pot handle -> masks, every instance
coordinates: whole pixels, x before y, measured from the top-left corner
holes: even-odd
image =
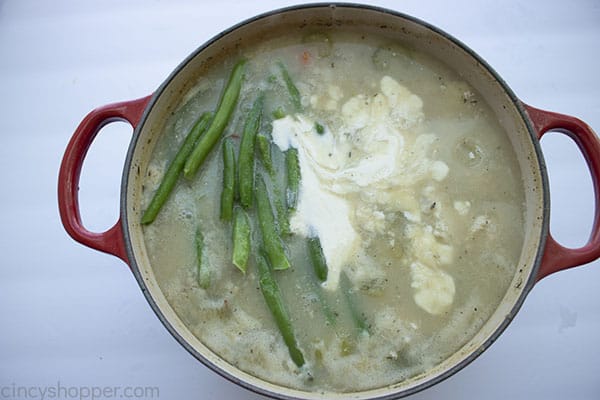
[[[525,104],[523,104],[537,132],[539,140],[548,131],[560,132],[567,135],[574,141],[584,156],[590,172],[593,184],[595,204],[595,217],[590,237],[584,246],[576,249],[567,248],[561,245],[548,233],[544,254],[536,279],[538,281],[554,272],[589,263],[600,257],[600,141],[592,129],[584,122],[574,117],[538,109]]]
[[[60,167],[58,182],[58,204],[62,223],[68,234],[75,240],[87,246],[116,256],[129,264],[124,242],[121,218],[109,229],[101,233],[91,232],[83,226],[80,213],[78,191],[82,165],[88,150],[96,136],[103,126],[116,121],[128,121],[134,129],[138,124],[151,96],[147,96],[139,99],[111,104],[93,110],[84,118],[75,131],[66,148]]]

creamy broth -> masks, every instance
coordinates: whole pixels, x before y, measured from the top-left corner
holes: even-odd
[[[270,136],[276,174],[275,185],[285,188],[283,151],[292,146],[298,150],[302,178],[297,208],[290,215],[291,235],[283,238],[292,268],[273,272],[282,292],[306,365],[295,366],[261,294],[255,260],[251,255],[246,275],[232,265],[232,225],[219,219],[222,172],[221,142],[211,153],[193,181],[180,180],[154,223],[143,228],[150,262],[163,293],[179,317],[198,338],[222,358],[246,372],[271,382],[308,391],[359,391],[400,382],[438,365],[473,337],[497,307],[509,286],[521,251],[523,236],[524,191],[516,157],[495,116],[476,91],[439,61],[383,38],[334,31],[272,40],[242,51],[248,62],[239,102],[223,136],[231,136],[238,147],[245,116],[260,90],[266,94],[261,131]],[[235,58],[204,74],[165,125],[145,175],[143,207],[148,204],[174,154],[200,113],[214,109],[233,63]],[[306,237],[318,235],[330,270],[326,282],[317,282],[306,248]],[[204,262],[210,268],[211,286],[203,290],[198,283],[194,235],[198,227],[203,231],[205,246]],[[301,95],[302,110],[295,110],[276,61],[285,64]],[[265,177],[271,198],[280,196],[257,156],[256,175]],[[261,240],[254,207],[248,211],[252,226],[253,252]],[[348,296],[368,327],[357,329]],[[328,304],[336,318],[328,319],[322,304]],[[323,133],[316,132],[316,123],[323,127]],[[277,120],[272,113],[283,111]]]

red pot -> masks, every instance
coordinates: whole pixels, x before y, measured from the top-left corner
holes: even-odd
[[[419,49],[437,55],[462,74],[486,99],[494,111],[504,122],[507,133],[515,145],[527,191],[527,230],[520,263],[504,301],[479,333],[457,353],[422,377],[407,383],[353,394],[353,398],[397,398],[422,390],[450,376],[471,362],[499,336],[511,321],[535,283],[551,273],[588,263],[600,257],[600,142],[590,127],[577,118],[538,109],[521,102],[490,66],[463,44],[436,28],[414,18],[391,11],[367,6],[342,4],[336,5],[315,4],[279,10],[253,18],[233,27],[207,42],[186,59],[152,95],[140,99],[107,105],[94,110],[83,119],[68,145],[61,165],[58,186],[58,200],[63,225],[72,238],[89,247],[117,256],[129,265],[150,304],[166,327],[185,348],[206,365],[227,378],[258,393],[279,398],[342,398],[343,394],[328,393],[323,395],[295,390],[271,384],[238,370],[214,354],[194,337],[177,317],[160,292],[145,253],[140,224],[140,171],[144,171],[159,129],[153,129],[161,118],[173,108],[188,81],[197,75],[200,65],[219,52],[276,28],[300,30],[309,28],[313,23],[360,24],[418,45]],[[560,132],[572,138],[584,156],[592,176],[596,208],[592,233],[587,244],[577,249],[565,248],[555,241],[549,231],[550,210],[547,173],[539,141],[548,131]],[[103,126],[117,120],[129,121],[134,130],[123,173],[120,217],[113,227],[102,233],[90,232],[82,225],[78,201],[78,186],[83,161],[92,142]]]

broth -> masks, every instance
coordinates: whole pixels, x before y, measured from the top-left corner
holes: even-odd
[[[297,148],[302,179],[297,207],[289,216],[291,235],[283,238],[292,268],[274,272],[306,363],[302,368],[295,365],[260,292],[255,258],[251,256],[245,275],[232,264],[232,226],[218,219],[223,165],[219,142],[193,180],[181,179],[154,223],[143,228],[151,267],[168,302],[190,330],[216,354],[244,371],[270,382],[303,390],[347,392],[370,389],[404,381],[440,363],[471,339],[496,309],[511,282],[523,242],[524,190],[516,157],[494,114],[475,90],[440,61],[384,38],[334,30],[301,36],[279,37],[239,51],[248,59],[240,100],[223,136],[232,138],[238,148],[245,117],[259,91],[266,94],[261,130],[271,138],[273,162],[278,172],[272,179],[257,157],[256,175],[265,178],[271,199],[286,200],[280,189],[285,187],[284,152],[290,147]],[[228,59],[202,76],[165,125],[145,175],[143,207],[147,206],[167,166],[197,118],[205,111],[214,109],[235,59]],[[330,271],[324,284],[316,279],[305,244],[308,236],[318,236]],[[210,286],[205,290],[198,285],[195,234],[200,226],[205,246],[204,262],[210,268]],[[277,62],[285,64],[301,95],[301,110],[295,109]],[[255,204],[249,211],[254,253],[260,240]],[[356,313],[367,325],[361,328],[356,324]],[[326,303],[334,317],[323,311]]]

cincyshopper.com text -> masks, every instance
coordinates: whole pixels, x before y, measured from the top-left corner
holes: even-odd
[[[27,399],[44,400],[48,399],[85,400],[118,399],[158,399],[160,395],[159,387],[154,386],[86,386],[64,385],[59,381],[54,385],[19,385],[15,383],[7,384],[0,384],[0,399],[7,399],[16,400]]]

